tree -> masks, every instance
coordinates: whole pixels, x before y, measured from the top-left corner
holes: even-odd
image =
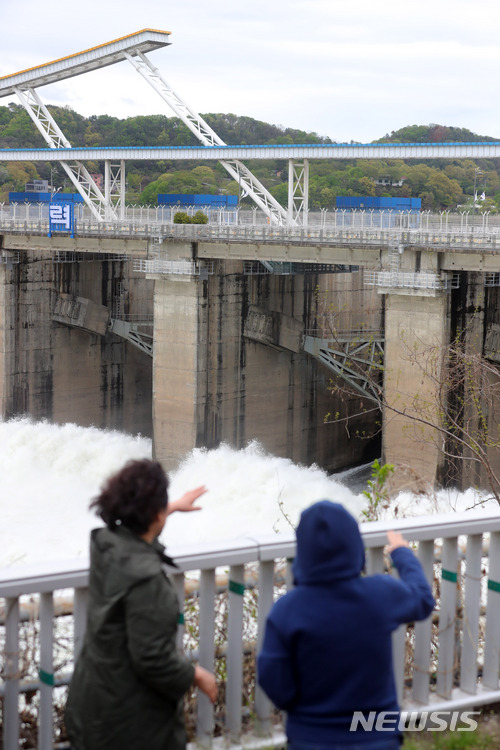
[[[369,177],[363,176],[358,181],[358,188],[360,192],[360,195],[369,196],[376,196],[376,191],[374,183]]]
[[[204,192],[210,192],[210,188],[216,188],[216,180],[214,172],[212,168],[208,166],[201,165],[194,168],[191,173],[200,180],[202,185],[206,188]],[[207,187],[207,182],[209,184]]]

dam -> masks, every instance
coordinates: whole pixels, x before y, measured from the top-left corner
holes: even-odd
[[[170,468],[195,446],[217,447],[222,441],[239,448],[256,438],[271,452],[308,465],[315,463],[332,470],[364,460],[378,453],[360,433],[366,430],[366,419],[353,415],[349,421],[350,440],[345,439],[346,427],[328,423],[327,414],[340,412],[347,418],[350,410],[329,392],[330,371],[302,349],[303,331],[325,328],[332,298],[342,319],[358,330],[369,317],[380,326],[380,302],[377,294],[363,289],[363,270],[350,271],[350,266],[326,264],[293,270],[274,264],[272,274],[261,263],[242,259],[191,260],[193,242],[164,241],[162,253],[151,240],[52,237],[4,233],[3,237],[2,292],[2,418],[25,413],[59,423],[71,421],[81,425],[115,429],[154,437],[154,453]],[[166,272],[144,272],[135,268],[161,268],[161,253],[168,257]]]
[[[464,232],[421,227],[416,230],[331,227],[299,229],[239,226],[225,227],[114,223],[108,227],[82,222],[75,237],[47,235],[43,220],[1,220],[2,235],[1,390],[3,419],[24,412],[59,423],[70,421],[152,436],[155,455],[170,469],[195,446],[244,445],[257,438],[268,451],[306,465],[316,463],[331,472],[380,455],[380,425],[384,459],[399,466],[414,488],[440,479],[446,457],[438,440],[411,431],[415,394],[430,403],[437,373],[421,369],[422,355],[434,346],[443,352],[457,330],[467,330],[466,349],[488,356],[494,376],[497,351],[500,256],[495,246],[500,239],[495,227]],[[339,347],[339,332],[347,332],[355,343],[369,342],[382,332],[385,399],[396,405],[381,416],[366,389],[348,397],[333,386],[339,376],[338,353],[330,358],[337,369],[328,368],[324,349],[314,355],[304,344],[316,341]],[[483,480],[473,460],[456,481]],[[493,428],[496,418],[494,409],[487,415]]]
[[[215,447],[224,441],[237,448],[256,438],[271,452],[307,464],[315,462],[331,471],[379,456],[398,467],[401,481],[423,489],[449,479],[462,485],[496,482],[497,397],[482,403],[498,383],[499,343],[500,234],[488,217],[420,215],[416,223],[400,213],[383,226],[363,211],[360,220],[315,221],[308,204],[309,160],[320,158],[490,158],[500,155],[500,143],[364,144],[229,146],[171,88],[145,54],[170,44],[168,32],[146,29],[119,39],[0,79],[0,96],[16,95],[48,145],[42,149],[0,149],[0,161],[57,161],[83,199],[86,211],[68,231],[14,208],[0,217],[0,393],[2,418],[24,413],[61,423],[67,421],[152,435],[155,455],[170,469],[195,446]],[[38,94],[39,87],[121,61],[130,63],[200,141],[200,147],[82,148],[71,145]],[[177,227],[159,220],[131,221],[125,203],[125,170],[128,159],[218,160],[254,203],[266,223]],[[288,160],[288,207],[281,206],[240,160],[248,158]],[[458,342],[461,355],[489,363],[479,378],[464,366],[459,381],[450,380],[450,350]],[[104,185],[102,191],[84,164],[90,160],[103,163]]]

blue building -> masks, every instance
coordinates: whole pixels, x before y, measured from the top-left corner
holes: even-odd
[[[179,194],[158,194],[158,205],[185,208],[193,206],[200,208],[236,208],[238,205],[238,195],[232,195],[193,194]]]
[[[337,196],[336,201],[336,208],[342,217],[342,223],[346,226],[375,226],[385,228],[404,226],[417,229],[420,224],[421,198],[359,196],[351,196],[347,197]]]
[[[82,203],[84,202],[82,196],[78,193],[49,192],[33,191],[25,191],[21,192],[9,192],[9,203],[26,203],[35,204],[40,203],[47,204],[51,202],[63,202]]]
[[[421,198],[391,197],[355,196],[346,197],[339,196],[336,199],[336,209],[355,210],[394,211],[421,212]]]

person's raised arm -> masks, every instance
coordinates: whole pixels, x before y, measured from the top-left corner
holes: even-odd
[[[400,580],[394,587],[392,606],[392,611],[396,623],[409,622],[413,620],[421,620],[428,616],[434,607],[434,602],[431,587],[426,579],[421,564],[415,554],[409,547],[409,543],[400,532],[391,530],[387,532],[388,545],[386,549],[391,556],[392,561],[398,571]]]
[[[403,536],[400,532],[391,530],[387,532],[387,537],[388,541],[387,550],[388,554],[399,547],[409,547],[409,543]]]
[[[167,508],[167,516],[177,511],[184,512],[188,512],[201,510],[201,506],[195,505],[196,500],[202,495],[208,491],[205,485],[202,485],[186,492],[177,500],[169,501]]]

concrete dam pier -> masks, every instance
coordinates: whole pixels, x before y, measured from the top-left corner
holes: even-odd
[[[301,343],[304,331],[324,326],[326,308],[349,312],[349,324],[357,326],[370,315],[377,317],[380,304],[377,295],[364,289],[362,271],[335,273],[310,268],[304,274],[275,266],[272,273],[258,262],[252,264],[240,259],[217,259],[192,265],[193,248],[190,243],[168,243],[168,257],[188,266],[183,273],[146,273],[133,267],[156,251],[148,240],[130,240],[4,235],[0,271],[0,394],[2,419],[28,413],[35,418],[125,431],[153,437],[154,454],[170,470],[195,446],[217,447],[222,441],[239,448],[256,439],[270,452],[307,465],[315,463],[331,471],[369,459],[379,452],[379,443],[367,440],[367,419],[357,416],[359,408],[332,395],[329,389],[331,374],[321,363],[304,352]],[[336,414],[347,420],[330,424],[328,414]]]

